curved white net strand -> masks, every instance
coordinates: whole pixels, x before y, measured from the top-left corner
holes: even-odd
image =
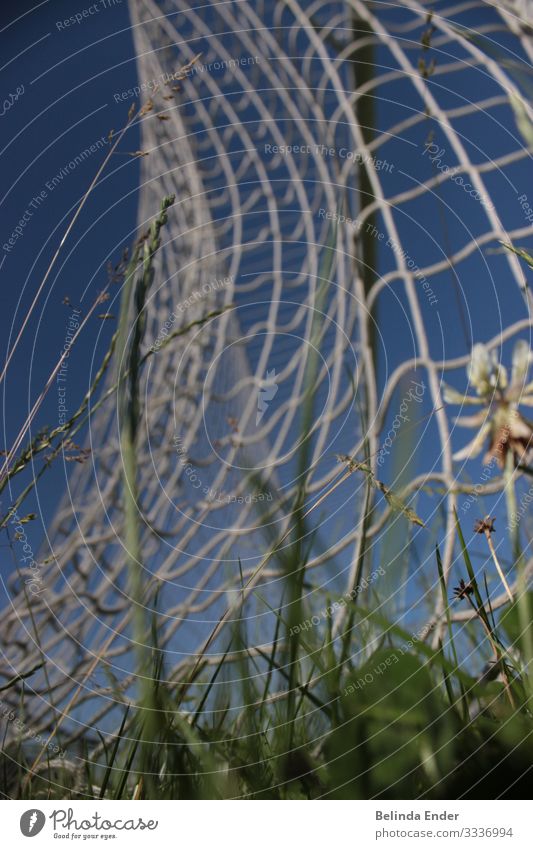
[[[514,34],[520,38],[523,49],[531,56],[531,50],[533,46],[531,43],[531,30],[533,26],[533,4],[532,0],[502,0],[502,2],[492,4],[498,11],[505,23]]]
[[[461,32],[461,18],[471,21],[472,9],[485,10],[488,36],[512,17],[482,3],[440,4],[428,24],[428,7],[408,0],[396,5],[361,2],[230,2],[194,8],[180,1],[129,0],[142,103],[151,98],[155,107],[141,121],[140,232],[157,215],[164,194],[177,195],[165,226],[147,309],[147,348],[212,312],[221,312],[154,351],[142,375],[143,418],[138,453],[141,528],[147,611],[157,610],[169,678],[174,680],[251,576],[271,544],[287,530],[298,489],[305,480],[307,507],[324,494],[340,472],[336,453],[363,459],[367,452],[377,474],[376,458],[410,376],[427,383],[421,439],[432,439],[431,452],[417,451],[417,469],[402,484],[404,500],[430,486],[441,492],[428,502],[428,523],[442,513],[445,533],[443,559],[447,575],[454,559],[453,511],[458,484],[452,457],[449,420],[441,395],[442,377],[468,363],[468,338],[448,356],[438,300],[454,297],[474,259],[483,271],[485,249],[532,234],[531,225],[506,224],[506,211],[459,196],[457,215],[445,197],[453,174],[460,174],[480,197],[490,199],[497,183],[529,156],[514,126],[496,137],[499,149],[487,155],[464,137],[466,122],[482,119],[502,128],[502,109],[510,120],[509,94],[522,95],[511,71]],[[68,728],[71,739],[81,735],[87,723],[104,730],[117,721],[114,708],[134,693],[133,640],[121,498],[122,476],[114,394],[91,417],[92,464],[77,467],[69,478],[69,493],[49,534],[53,559],[45,569],[47,593],[29,605],[16,580],[11,608],[5,612],[3,653],[14,669],[28,668],[45,656],[47,666],[32,678],[32,709],[36,726],[48,727],[82,682]],[[308,552],[303,603],[311,612],[335,594],[352,591],[357,580],[362,544],[379,555],[391,508],[375,511],[364,532],[366,477],[355,472],[343,489],[318,508],[308,529],[318,526],[317,537],[303,540]],[[274,617],[251,596],[242,614],[259,649],[268,650]],[[273,608],[280,605],[284,558],[273,557],[261,573],[261,594]],[[371,47],[374,71],[356,86],[348,57]],[[371,240],[388,257],[369,290],[365,270]],[[505,271],[525,302],[529,297],[518,258],[508,253]],[[513,47],[523,62],[530,54],[527,29],[512,19]],[[441,202],[454,225],[448,240],[438,239],[433,223]],[[450,171],[428,168],[427,145],[438,142]],[[357,120],[365,97],[374,103],[375,126],[372,132]],[[182,81],[170,77],[200,51],[201,57]],[[311,380],[314,393],[310,431],[302,444]],[[530,324],[517,323],[492,341],[494,348]],[[417,567],[422,575],[435,568],[432,546]],[[226,638],[210,648],[207,663],[218,663]],[[434,28],[426,57],[420,39],[430,24]],[[107,642],[104,660],[86,680],[91,664]],[[395,328],[381,331],[380,317],[395,315]],[[425,77],[420,57],[437,64]],[[362,161],[369,194],[361,196]],[[386,343],[389,332],[397,333],[398,347]],[[372,344],[384,366],[376,371]],[[372,343],[373,316],[379,319]]]

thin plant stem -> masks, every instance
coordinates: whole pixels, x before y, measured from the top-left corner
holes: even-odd
[[[504,471],[503,475],[507,514],[510,535],[511,549],[516,560],[520,557],[519,545],[519,523],[512,520],[516,515],[516,496],[514,479],[515,471],[515,464],[513,452],[509,451],[506,457]]]
[[[0,486],[3,479],[7,477],[9,473],[9,465],[20,446],[48,392],[56,375],[59,371],[65,359],[69,354],[70,348],[64,351],[50,375],[43,389],[34,404],[12,447],[8,453],[0,470]],[[107,290],[107,286],[103,292],[99,294],[92,306],[85,317],[81,322],[72,339],[70,347],[73,345],[95,310],[101,302]]]
[[[504,681],[506,693],[512,708],[516,711],[516,704],[513,697],[509,678],[505,662],[500,649],[494,637],[485,612],[483,616],[467,593],[466,597],[477,617],[481,622],[491,646],[495,656],[499,663]]]
[[[500,564],[491,538],[490,530],[486,529],[484,533],[487,540],[490,551],[499,576],[509,599],[513,604],[514,600],[514,597],[506,579]]]
[[[131,110],[124,128],[117,135],[116,139],[105,158],[98,169],[91,183],[84,194],[59,244],[40,284],[31,304],[24,318],[22,325],[12,346],[6,358],[4,366],[0,375],[0,385],[4,379],[13,356],[16,350],[40,296],[61,251],[81,212],[88,198],[92,192],[102,173],[124,135],[131,125],[134,119],[134,114]]]

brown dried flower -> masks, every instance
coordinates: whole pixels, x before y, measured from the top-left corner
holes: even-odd
[[[474,532],[479,534],[484,533],[488,533],[490,534],[495,532],[494,524],[496,517],[487,516],[483,519],[477,520],[474,526]]]
[[[457,599],[461,600],[466,598],[474,593],[474,589],[471,583],[465,583],[464,579],[460,579],[458,587],[455,587],[453,590],[454,595]]]

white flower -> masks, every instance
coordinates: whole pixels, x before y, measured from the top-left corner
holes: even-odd
[[[470,382],[479,397],[464,395],[449,387],[445,387],[443,394],[446,402],[463,405],[482,404],[483,408],[476,415],[456,418],[456,424],[477,429],[477,433],[471,442],[452,457],[457,461],[475,458],[480,452],[488,439],[488,447],[485,463],[494,457],[503,468],[508,451],[512,452],[516,463],[521,462],[525,454],[533,444],[533,426],[518,410],[518,404],[533,406],[533,382],[526,383],[532,355],[529,345],[525,340],[518,340],[513,350],[511,380],[509,386],[507,371],[498,361],[495,351],[490,352],[482,343],[474,345],[467,373]]]
[[[470,382],[480,397],[490,394],[496,389],[503,390],[507,385],[507,373],[505,368],[499,364],[495,350],[490,351],[481,343],[477,343],[473,348],[471,356],[471,360],[467,368],[467,375]]]

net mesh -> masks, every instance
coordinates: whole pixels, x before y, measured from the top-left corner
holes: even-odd
[[[164,194],[176,194],[163,235],[147,309],[146,349],[154,349],[142,376],[143,418],[138,450],[139,501],[147,611],[156,610],[170,678],[175,680],[257,568],[266,549],[289,529],[297,496],[305,484],[306,506],[318,501],[340,475],[336,454],[376,460],[409,386],[423,390],[409,476],[395,470],[406,502],[426,488],[425,519],[441,521],[445,573],[453,566],[453,509],[461,487],[454,463],[450,419],[442,398],[442,383],[467,365],[471,340],[477,332],[496,349],[529,326],[529,318],[510,321],[502,313],[500,332],[486,340],[467,289],[472,275],[485,276],[489,301],[499,304],[495,275],[505,275],[505,298],[528,314],[530,294],[517,256],[489,253],[500,241],[521,241],[533,231],[517,200],[522,171],[531,156],[515,122],[516,102],[524,103],[520,75],[531,60],[530,4],[438,3],[427,6],[408,0],[396,5],[367,2],[226,2],[192,8],[184,1],[129,0],[142,103],[151,98],[155,107],[141,121],[140,232],[156,216]],[[24,691],[35,727],[47,728],[74,696],[65,734],[71,739],[116,725],[116,708],[131,699],[135,684],[130,595],[121,498],[121,461],[114,392],[90,417],[91,462],[75,468],[69,479],[69,492],[51,528],[45,562],[46,595],[29,600],[15,576],[1,638],[7,669],[25,670],[47,658]],[[306,568],[304,600],[310,616],[334,594],[354,590],[362,542],[380,552],[392,509],[386,501],[368,517],[366,477],[354,475],[317,513],[318,533],[305,528]],[[267,609],[282,604],[283,557],[271,559],[258,578],[267,607],[249,593],[244,612],[255,646],[265,651],[272,637],[273,619]],[[165,338],[210,313],[218,313],[163,346]],[[206,661],[217,664],[224,643],[214,642]],[[199,53],[200,57],[182,80],[176,72]],[[482,491],[498,491],[502,480],[495,476]],[[426,554],[420,551],[419,578],[424,582]],[[335,629],[342,628],[342,609],[336,614]]]

